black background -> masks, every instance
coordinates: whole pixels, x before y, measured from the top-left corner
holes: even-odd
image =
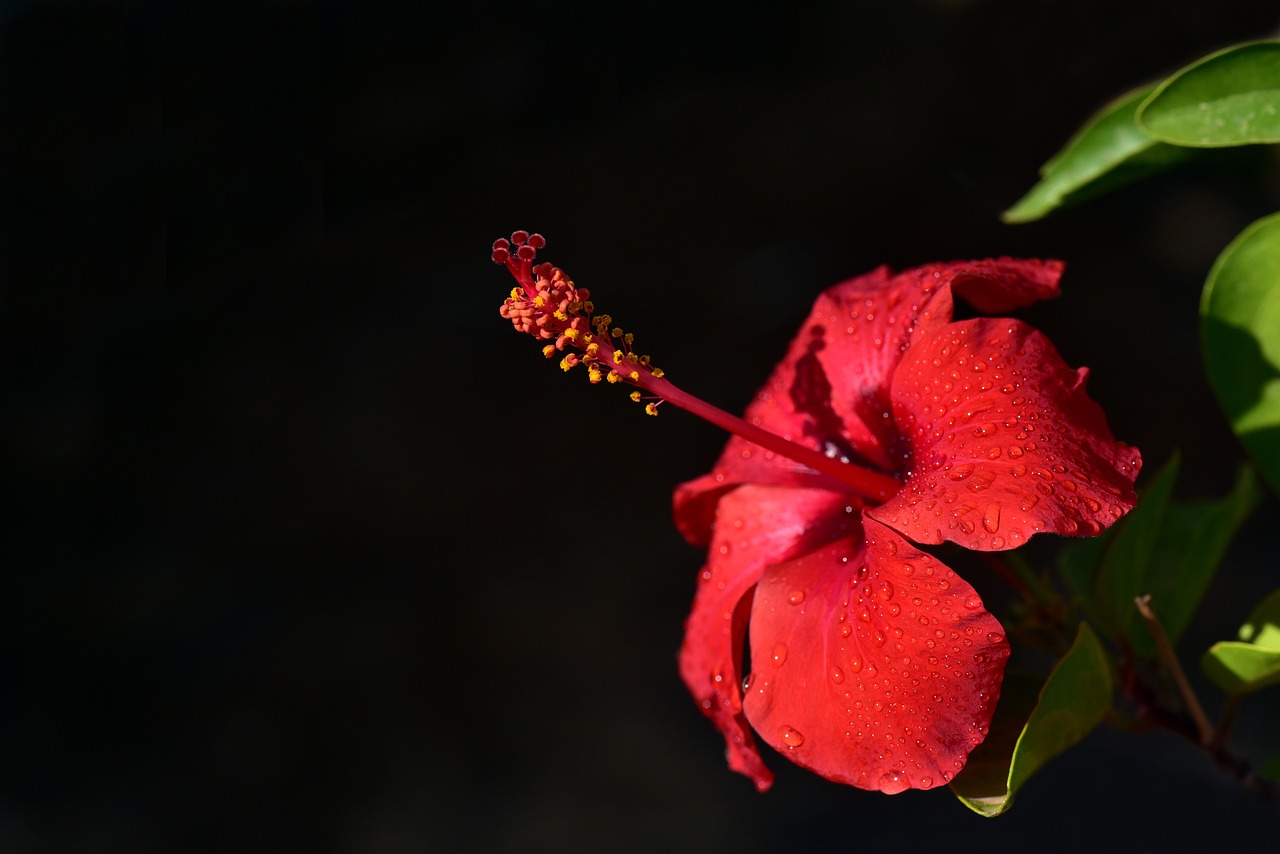
[[[1199,290],[1216,253],[1247,223],[1277,208],[1277,160],[1268,148],[1216,151],[1161,177],[1025,226],[998,221],[1084,117],[1112,97],[1227,44],[1275,34],[1280,12],[1273,2],[1037,2],[1025,1],[538,3],[466,5],[265,3],[207,9],[78,2],[7,5],[0,16],[0,218],[6,483],[16,506],[7,514],[0,725],[0,851],[740,851],[811,850],[1191,851],[1273,837],[1279,816],[1171,736],[1097,731],[1034,778],[1006,817],[979,819],[943,790],[889,797],[830,784],[769,754],[779,781],[766,796],[724,767],[721,740],[679,684],[674,658],[701,558],[671,527],[670,489],[710,467],[725,437],[677,410],[649,420],[620,393],[562,373],[497,316],[511,281],[487,259],[491,240],[522,227],[548,236],[544,257],[567,269],[681,386],[733,411],[745,406],[821,288],[874,267],[1005,254],[1066,259],[1063,298],[1021,313],[1050,334],[1070,365],[1086,364],[1117,436],[1142,448],[1150,474],[1180,448],[1183,499],[1223,494],[1243,456],[1203,379],[1196,334]],[[1278,583],[1272,496],[1249,523],[1180,649],[1191,663]],[[1234,746],[1262,758],[1280,753],[1275,703],[1261,696],[1243,710]],[[1011,595],[983,589],[997,612]]]

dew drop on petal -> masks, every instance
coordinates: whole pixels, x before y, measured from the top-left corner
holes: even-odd
[[[788,748],[793,749],[800,746],[804,743],[804,737],[799,731],[789,726],[782,726],[779,730],[779,737]]]
[[[993,502],[987,506],[983,519],[983,526],[989,533],[995,533],[999,530],[1000,522],[1001,508],[1000,504]]]
[[[909,788],[909,782],[906,774],[902,772],[894,770],[890,770],[881,775],[878,781],[878,786],[881,792],[888,794],[897,794],[902,792]]]
[[[975,595],[970,595],[963,600],[963,607],[969,610],[978,610],[982,605],[980,598]]]
[[[805,592],[801,590],[795,590],[790,593],[787,600],[790,605],[799,605],[805,600]]]
[[[779,668],[785,663],[788,651],[787,645],[781,643],[777,643],[772,650],[772,663],[775,668]]]
[[[843,683],[845,677],[843,671],[838,667],[832,667],[830,677],[833,682],[837,684]]]

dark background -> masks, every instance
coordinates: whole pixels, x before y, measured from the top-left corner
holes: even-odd
[[[1268,148],[1218,151],[1161,177],[1027,226],[1003,226],[998,217],[1088,114],[1115,95],[1230,43],[1276,33],[1280,9],[1271,2],[1034,2],[1028,1],[649,3],[340,4],[268,3],[207,9],[83,2],[8,4],[0,14],[0,341],[7,481],[4,643],[0,655],[0,851],[741,851],[814,850],[1187,851],[1252,844],[1280,818],[1174,737],[1097,731],[1034,778],[1006,817],[979,819],[943,790],[888,797],[832,785],[769,754],[779,781],[766,796],[724,766],[721,740],[679,684],[674,659],[701,558],[670,525],[671,487],[710,468],[725,437],[677,410],[649,420],[618,392],[561,372],[497,316],[511,281],[488,261],[490,241],[521,227],[548,235],[544,257],[566,268],[679,384],[732,411],[745,406],[821,288],[874,267],[1003,254],[1065,258],[1064,297],[1022,314],[1051,335],[1069,364],[1086,364],[1117,436],[1142,448],[1149,473],[1182,450],[1181,499],[1225,493],[1243,456],[1205,383],[1196,340],[1199,289],[1216,254],[1247,223],[1278,208],[1277,160]],[[1271,534],[1280,508],[1272,496],[1249,522],[1180,649],[1191,663],[1280,581]],[[1280,753],[1274,698],[1245,704],[1234,746],[1259,758]],[[983,595],[998,611],[1010,594],[990,587]]]

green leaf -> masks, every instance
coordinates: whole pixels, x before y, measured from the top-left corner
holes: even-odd
[[[1229,694],[1238,695],[1252,692],[1280,682],[1280,590],[1276,590],[1254,609],[1238,632],[1239,641],[1228,641],[1217,643],[1206,652],[1201,661],[1205,674]]]
[[[1235,238],[1219,256],[1207,278],[1201,301],[1201,333],[1204,358],[1209,379],[1234,430],[1270,487],[1280,493],[1280,212],[1254,222]]]
[[[1187,628],[1228,548],[1239,529],[1262,499],[1262,489],[1253,470],[1246,467],[1241,469],[1231,492],[1223,499],[1170,504],[1167,509],[1146,575],[1146,592],[1151,594],[1153,606],[1171,644],[1176,644]],[[1149,645],[1150,631],[1142,631],[1143,644],[1133,644],[1142,655],[1155,655],[1154,645]]]
[[[1177,146],[1200,147],[1219,147],[1280,141],[1280,41],[1261,41],[1233,46],[1204,57],[1166,79],[1137,109],[1136,120],[1138,127],[1151,137]]]
[[[1070,205],[1147,176],[1185,158],[1186,151],[1158,142],[1138,128],[1135,119],[1137,107],[1156,89],[1154,84],[1130,92],[1109,103],[1087,120],[1061,151],[1040,168],[1041,180],[1024,196],[1001,216],[1004,222],[1023,223],[1039,219],[1058,208]]]
[[[1280,648],[1280,589],[1276,589],[1253,610],[1242,626],[1238,633],[1239,640],[1263,646]]]
[[[1017,793],[1036,771],[1065,750],[1083,739],[1102,719],[1111,706],[1112,688],[1110,665],[1096,636],[1086,623],[1081,623],[1073,646],[1059,662],[1041,690],[1034,706],[1028,700],[1034,690],[1024,677],[1006,678],[990,736],[972,753],[964,770],[950,783],[953,791],[967,807],[987,817],[999,816],[1010,808]],[[1019,731],[1016,722],[1025,720]]]
[[[1206,675],[1229,694],[1236,695],[1248,693],[1276,684],[1280,684],[1280,649],[1260,647],[1252,644],[1226,641],[1214,644],[1206,653],[1201,663]]]

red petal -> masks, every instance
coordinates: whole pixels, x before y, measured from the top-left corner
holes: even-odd
[[[746,411],[743,417],[784,438],[888,473],[897,469],[904,448],[893,447],[898,434],[891,417],[889,384],[907,346],[921,335],[951,321],[953,287],[977,305],[1005,310],[1056,295],[1061,263],[1006,259],[928,265],[891,276],[885,266],[834,286],[820,295],[785,356]],[[716,500],[726,489],[740,483],[762,483],[823,488],[831,483],[792,461],[733,436],[710,475],[681,485],[675,496],[676,525],[693,544],[705,545]]]
[[[1008,257],[992,260],[954,263],[941,266],[952,277],[952,288],[954,292],[981,312],[988,314],[1003,313],[1028,306],[1038,301],[1056,297],[1061,292],[1058,283],[1064,268],[1063,262],[1055,260],[1013,259]]]
[[[1009,649],[1000,624],[983,606],[974,589],[941,562],[915,549],[894,531],[866,519],[867,544],[854,537],[767,570],[756,588],[749,632],[754,673],[744,703],[746,715],[761,738],[793,761],[834,781],[893,794],[909,788],[929,788],[947,783],[963,766],[970,751],[984,739],[995,706]]]
[[[773,777],[761,760],[741,709],[741,658],[752,589],[767,565],[808,552],[847,533],[845,526],[856,530],[858,523],[851,513],[845,513],[846,497],[830,492],[744,485],[724,496],[718,506],[715,535],[700,580],[679,657],[681,675],[701,708],[714,722],[727,741],[729,767],[753,779],[762,791],[769,787]]]
[[[896,374],[892,390],[895,420],[911,446],[911,467],[900,493],[868,513],[916,542],[937,543],[945,539],[976,550],[1013,549],[1041,530],[1068,535],[1095,535],[1131,509],[1136,500],[1133,484],[1142,463],[1138,450],[1114,440],[1101,408],[1085,392],[1086,369],[1072,370],[1062,360],[1047,337],[1018,320],[983,318],[952,324],[913,346]]]

